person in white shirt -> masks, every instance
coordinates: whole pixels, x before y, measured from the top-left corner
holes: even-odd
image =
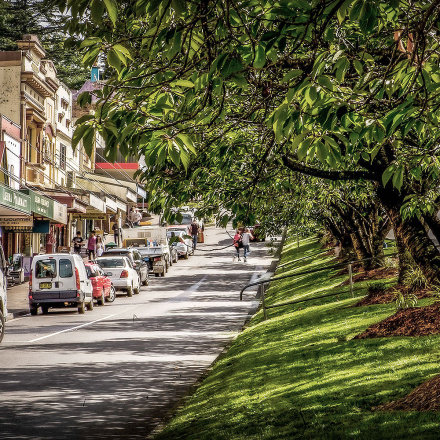
[[[244,262],[246,262],[247,256],[250,252],[250,240],[252,240],[254,238],[247,227],[244,231],[242,234],[242,241],[244,253]]]

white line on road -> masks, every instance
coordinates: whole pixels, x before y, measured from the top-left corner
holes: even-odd
[[[54,336],[64,333],[76,330],[80,328],[86,327],[98,322],[101,321],[108,319],[112,317],[116,316],[116,314],[112,314],[104,317],[97,320],[93,321],[77,326],[70,328],[57,332],[38,338],[28,341],[31,343],[35,342]]]

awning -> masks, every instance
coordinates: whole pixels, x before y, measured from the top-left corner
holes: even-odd
[[[87,208],[87,204],[79,199],[78,197],[64,193],[60,194],[56,194],[50,193],[50,197],[54,199],[61,204],[66,205],[68,213],[85,213]]]
[[[118,209],[125,213],[127,212],[127,204],[122,202],[118,200],[116,200],[116,204]]]
[[[100,198],[91,193],[81,197],[82,201],[86,203],[87,203],[87,213],[105,213],[106,211],[106,203]]]

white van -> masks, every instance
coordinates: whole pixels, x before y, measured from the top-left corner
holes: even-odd
[[[38,307],[41,306],[43,314],[47,314],[49,307],[56,307],[58,308],[67,306],[77,307],[80,314],[85,313],[85,305],[89,311],[93,309],[93,289],[91,281],[88,277],[84,263],[81,257],[76,254],[57,253],[53,254],[38,255],[33,258],[29,283],[29,305],[31,315],[37,315]]]
[[[4,333],[5,327],[5,318],[7,314],[7,263],[4,254],[2,246],[0,244],[0,342],[2,341]]]

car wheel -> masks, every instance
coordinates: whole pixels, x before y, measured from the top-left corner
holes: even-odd
[[[105,303],[105,288],[103,288],[101,297],[98,301],[98,304],[103,306]]]
[[[91,309],[92,311],[94,307],[93,296],[92,296],[91,300],[87,305],[87,310],[91,311]]]
[[[133,289],[134,288],[130,287],[127,289],[127,297],[132,297],[133,295]]]
[[[148,275],[147,277],[142,283],[143,286],[148,286]]]
[[[116,292],[114,286],[111,286],[110,291],[109,297],[105,299],[107,300],[105,301],[112,302],[116,299]]]
[[[133,288],[133,293],[135,294],[139,294],[140,292],[140,280],[138,280],[138,286],[137,288]]]
[[[4,335],[5,327],[5,320],[2,312],[0,310],[0,343],[2,340]]]
[[[170,256],[169,263],[170,268],[173,264],[173,260]]]
[[[85,306],[84,302],[81,302],[78,307],[78,313],[80,314],[84,314],[85,312]]]
[[[47,306],[40,306],[42,307],[42,311],[44,315],[47,315],[48,313],[49,307]]]
[[[38,308],[39,307],[34,306],[30,307],[30,313],[32,316],[36,316],[38,313]]]
[[[184,256],[184,260],[185,258],[187,260],[189,257],[188,251]]]

